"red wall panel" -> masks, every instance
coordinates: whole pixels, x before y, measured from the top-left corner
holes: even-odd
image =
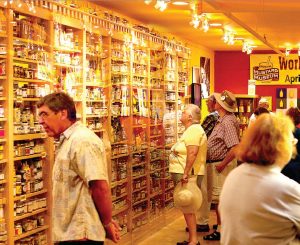
[[[215,51],[215,85],[214,87],[216,92],[220,92],[226,89],[231,91],[234,93],[243,94],[247,94],[249,74],[250,65],[250,61],[249,56],[242,52],[222,51]]]
[[[250,77],[250,56],[242,52],[238,51],[216,51],[215,54],[215,85],[214,83],[215,92],[220,92],[226,89],[238,94],[247,94],[248,90],[248,81]],[[298,98],[300,98],[300,86],[294,85],[261,85],[256,87],[256,94],[260,96],[272,96],[272,110],[275,111],[276,101],[276,88],[298,88]],[[258,52],[261,53],[268,53],[266,52]]]

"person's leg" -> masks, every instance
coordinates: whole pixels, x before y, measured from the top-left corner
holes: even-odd
[[[207,181],[207,174],[206,172],[201,183],[200,188],[202,195],[202,203],[200,209],[197,211],[196,216],[196,220],[198,225],[208,225],[209,221],[209,209],[210,209],[208,200]]]
[[[215,165],[219,164],[221,162],[215,162],[217,163],[212,163],[210,164],[211,178],[211,191],[210,200],[217,206],[219,198],[219,196],[223,180],[223,172],[219,174],[215,168]],[[220,226],[220,222],[219,215],[217,207],[216,206],[216,210],[215,210],[217,218],[217,227],[213,227],[216,228],[217,228],[214,232],[210,234],[203,237],[204,240],[220,240],[220,232],[219,234],[218,229]]]
[[[192,214],[184,214],[184,217],[186,221],[187,226],[189,230],[189,242],[193,244],[197,244],[198,240],[197,240],[196,223],[196,218],[195,214],[191,213]]]
[[[219,162],[213,163],[212,169],[213,179],[213,200],[216,205],[216,209],[217,223],[218,225],[216,230],[212,233],[208,235],[203,237],[204,240],[220,240],[221,222],[220,216],[218,210],[219,197],[221,192],[221,190],[226,178],[231,171],[232,170],[236,167],[237,163],[236,159],[233,160],[233,161],[228,164],[224,170],[220,173],[215,169],[215,165],[219,164]]]
[[[209,225],[208,227],[209,221],[209,217],[211,205],[212,195],[212,177],[213,179],[211,164],[207,164],[206,166],[206,170],[205,174],[201,183],[201,187],[200,188],[202,193],[203,199],[202,204],[200,208],[197,213],[197,229],[200,224],[203,228],[206,224],[207,228],[202,231],[208,231],[209,229]]]

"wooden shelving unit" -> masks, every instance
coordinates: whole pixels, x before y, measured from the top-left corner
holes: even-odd
[[[238,119],[240,127],[239,136],[242,137],[244,132],[247,128],[249,123],[249,120],[251,116],[254,112],[258,104],[258,96],[256,95],[238,94],[235,95],[237,103],[235,114]]]
[[[185,96],[183,88],[187,85],[187,80],[189,67],[183,67],[180,62],[188,61],[189,49],[181,45],[135,29],[126,24],[116,23],[98,16],[49,0],[33,0],[36,13],[31,12],[26,8],[19,8],[14,2],[5,6],[0,1],[0,9],[6,18],[5,33],[0,29],[0,45],[11,51],[0,55],[0,165],[4,179],[0,179],[0,184],[5,191],[0,192],[0,205],[4,205],[4,217],[0,217],[0,222],[6,225],[7,245],[22,244],[27,238],[40,239],[40,244],[51,244],[51,188],[51,173],[54,160],[54,143],[42,130],[38,123],[36,104],[42,96],[54,91],[63,90],[69,93],[75,100],[79,120],[104,140],[109,167],[109,176],[113,199],[113,216],[121,224],[123,240],[132,239],[130,235],[139,231],[139,227],[153,221],[172,205],[172,184],[168,177],[168,163],[165,157],[168,154],[165,149],[172,146],[178,137],[177,101]],[[171,106],[177,117],[173,123],[175,135],[171,141],[165,140],[169,136],[164,129],[163,116]],[[39,176],[35,183],[30,179],[24,179],[22,174],[32,167]],[[35,210],[22,213],[22,205],[29,206],[36,201],[44,204]],[[26,230],[24,223],[37,220],[38,225]],[[172,67],[168,66],[168,57],[172,54]],[[24,25],[32,31],[22,33]]]

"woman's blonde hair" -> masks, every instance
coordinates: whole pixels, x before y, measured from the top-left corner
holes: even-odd
[[[293,147],[292,141],[293,137],[294,124],[290,118],[286,116],[280,116],[269,114],[261,114],[255,121],[247,130],[244,135],[238,147],[236,152],[238,159],[244,162],[253,163],[259,165],[271,165],[275,163],[282,165],[286,164],[290,160]]]

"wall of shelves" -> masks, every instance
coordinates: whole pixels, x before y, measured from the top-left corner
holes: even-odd
[[[28,241],[35,241],[39,244],[51,244],[51,171],[54,158],[54,141],[48,138],[38,123],[36,103],[43,96],[53,91],[65,90],[75,99],[79,119],[104,140],[109,165],[114,217],[120,223],[125,240],[133,239],[131,234],[138,233],[141,226],[149,223],[165,213],[168,208],[173,206],[172,191],[174,186],[168,175],[168,150],[180,135],[179,122],[179,100],[184,104],[189,77],[189,49],[173,42],[134,29],[124,24],[112,22],[82,11],[49,0],[34,0],[36,14],[25,8],[19,8],[13,4],[5,6],[0,2],[0,10],[6,18],[0,30],[0,243],[9,244],[22,244]],[[172,114],[169,121],[164,118],[165,113]]]
[[[258,103],[258,96],[256,95],[250,96],[252,95],[241,94],[237,94],[235,95],[237,103],[235,114],[239,122],[240,128],[239,136],[242,137],[244,132],[247,128],[249,123],[249,120],[251,116],[254,112],[257,107]]]

